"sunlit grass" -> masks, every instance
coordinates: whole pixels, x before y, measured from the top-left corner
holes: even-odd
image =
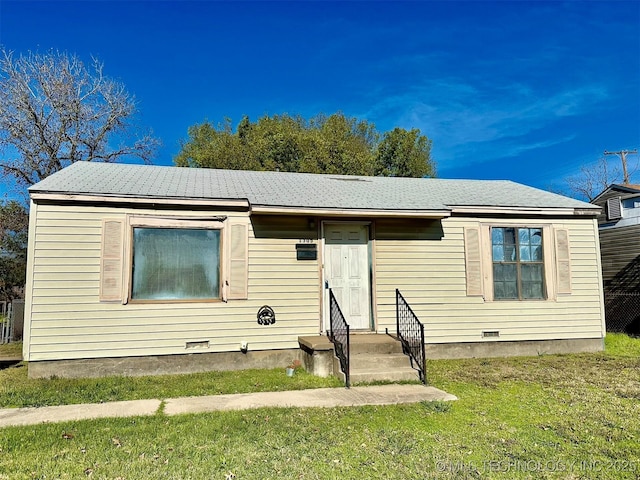
[[[90,379],[67,379],[63,378],[41,379],[27,379],[27,367],[25,364],[0,371],[0,408],[7,407],[42,406],[85,403],[97,403],[113,401],[155,398],[160,399],[193,396],[271,391],[278,391],[341,386],[340,381],[335,378],[319,378],[299,369],[293,377],[287,377],[284,369],[231,371],[188,374],[133,377],[116,376]]]
[[[0,358],[22,358],[22,342],[11,342],[13,343],[0,344]]]
[[[555,479],[637,479],[640,475],[640,357],[634,354],[640,340],[617,339],[614,350],[596,354],[558,355],[504,359],[477,359],[428,362],[431,382],[460,398],[455,402],[425,402],[406,405],[319,409],[276,408],[168,417],[162,414],[151,417],[86,421],[0,429],[0,479],[65,478],[146,479],[223,479],[227,478],[246,479],[438,479],[442,478]],[[254,377],[235,389],[241,391],[260,379]]]

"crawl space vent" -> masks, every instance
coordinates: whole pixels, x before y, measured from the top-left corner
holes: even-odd
[[[486,338],[499,337],[499,331],[483,331],[482,334],[483,337]]]
[[[191,342],[186,342],[186,349],[208,349],[209,347],[209,341],[195,341]]]

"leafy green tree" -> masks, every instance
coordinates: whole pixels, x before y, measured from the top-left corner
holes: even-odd
[[[2,300],[9,301],[15,298],[21,297],[22,289],[25,284],[25,279],[27,252],[28,216],[26,208],[18,202],[11,200],[0,205],[0,296]]]
[[[418,129],[407,130],[395,127],[392,131],[385,133],[377,151],[377,168],[376,175],[406,177],[432,177],[436,176],[435,166],[431,159],[430,153],[431,149],[431,140],[421,135]]]
[[[189,127],[187,140],[183,142],[181,150],[174,160],[177,166],[254,170],[271,170],[297,172],[360,175],[435,176],[435,165],[430,156],[431,141],[416,129],[409,131],[397,128],[382,135],[377,130],[373,123],[348,117],[340,112],[328,116],[320,114],[308,120],[300,116],[281,115],[265,116],[252,123],[246,115],[238,125],[234,133],[229,119],[215,127],[209,121]]]

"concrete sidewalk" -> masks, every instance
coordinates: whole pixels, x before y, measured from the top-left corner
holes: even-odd
[[[164,415],[174,415],[217,411],[250,409],[266,407],[327,407],[400,404],[427,401],[446,401],[457,400],[457,397],[435,388],[412,384],[408,385],[392,384],[388,385],[353,387],[349,389],[341,388],[330,388],[277,392],[262,392],[241,394],[175,398],[165,400]],[[0,427],[29,425],[90,419],[138,416],[150,416],[157,413],[162,403],[160,399],[151,399],[95,404],[87,404],[6,409],[0,409]]]

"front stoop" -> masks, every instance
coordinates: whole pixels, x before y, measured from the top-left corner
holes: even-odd
[[[403,354],[400,342],[390,335],[380,334],[352,334],[350,338],[350,377],[352,383],[382,381],[389,381],[394,382],[419,380],[418,371],[412,368],[409,357]],[[345,381],[344,373],[340,369],[340,364],[333,351],[333,346],[326,336],[317,336],[315,337],[299,337],[300,346],[307,354],[305,365],[309,371],[317,375],[318,370],[331,371],[327,374],[332,374]],[[331,365],[326,365],[329,360]],[[317,368],[322,364],[323,368]]]

